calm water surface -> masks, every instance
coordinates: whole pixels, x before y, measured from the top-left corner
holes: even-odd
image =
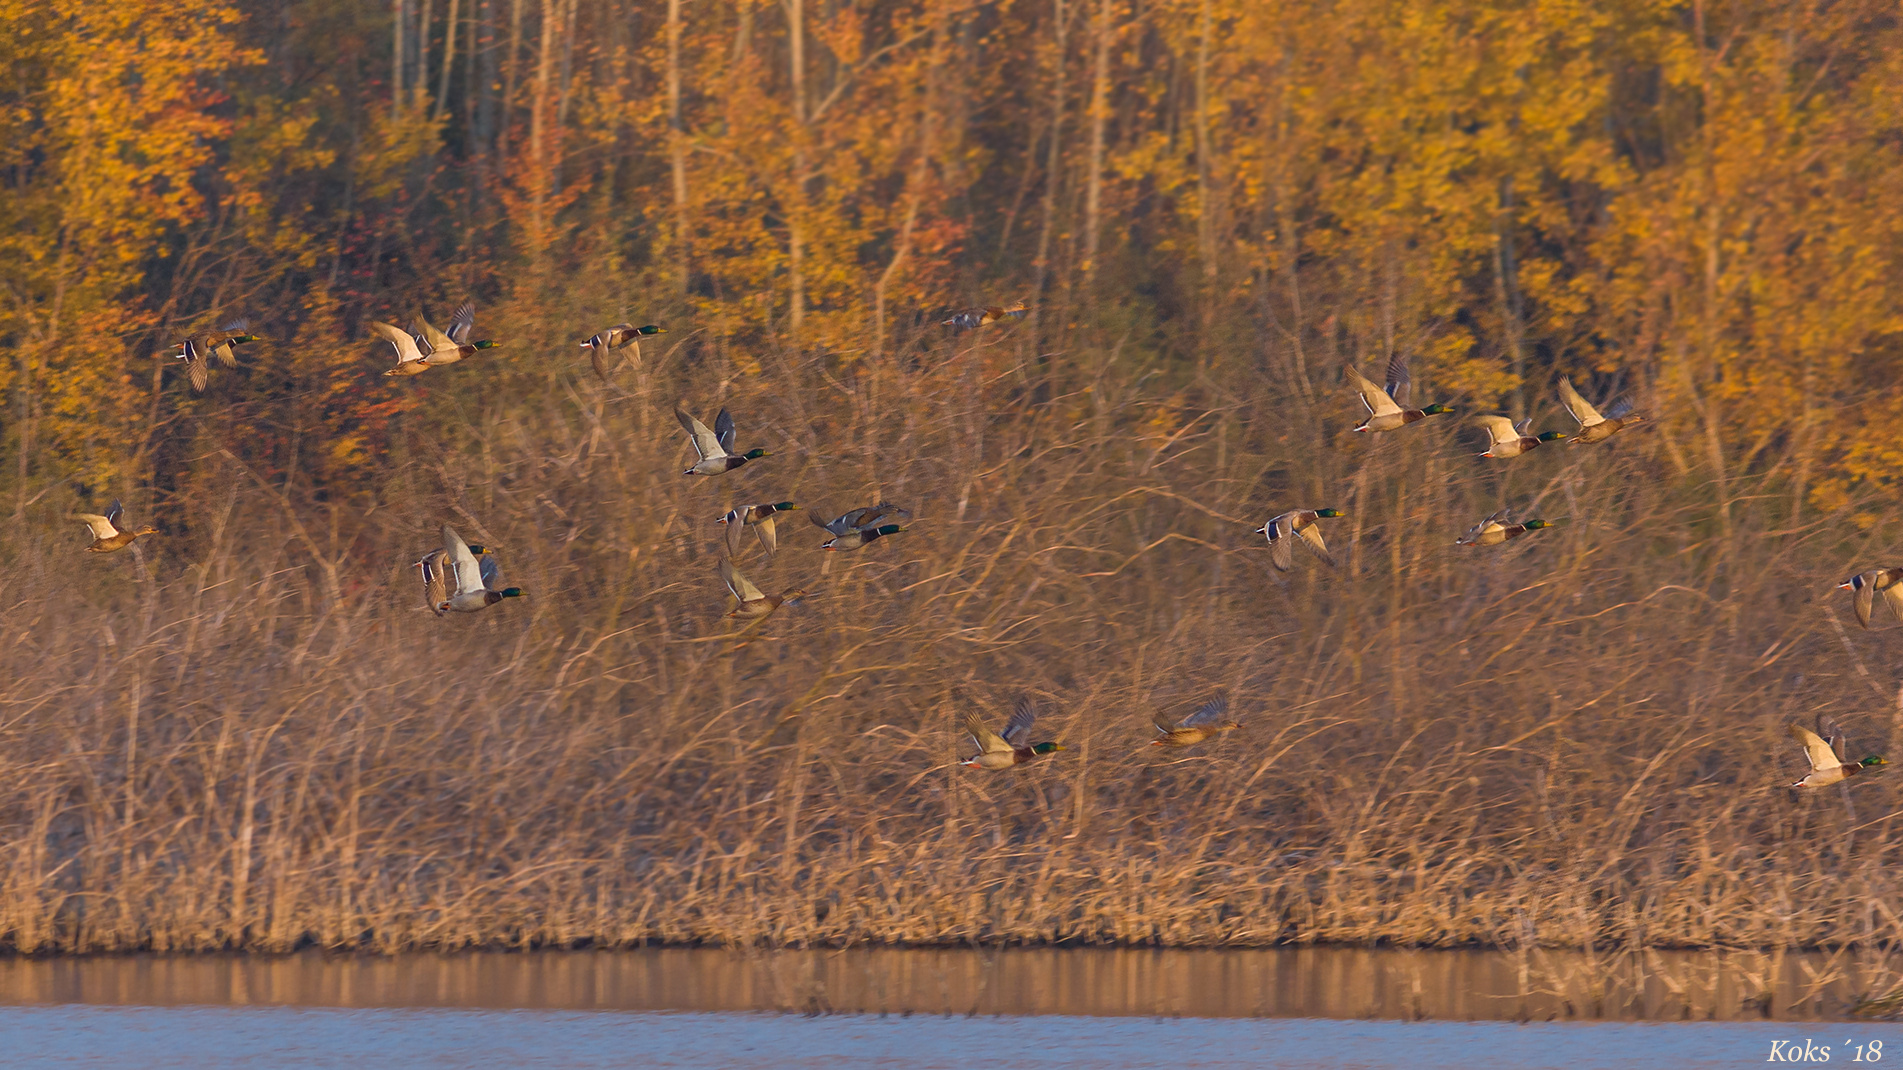
[[[1903,958],[1645,953],[1607,956],[1306,948],[1253,951],[1014,950],[874,950],[752,953],[714,950],[494,953],[376,958],[304,954],[277,958],[226,956],[0,960],[0,1067],[526,1066],[787,1067],[1295,1067],[1318,1066],[1512,1067],[1737,1066],[1764,1063],[1778,1041],[1858,1067],[1881,1040],[1892,1062],[1903,1062],[1903,1025],[1845,1019],[1856,998],[1896,983]]]

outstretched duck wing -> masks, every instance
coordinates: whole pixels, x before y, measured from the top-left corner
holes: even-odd
[[[484,588],[492,590],[499,590],[499,561],[493,556],[485,555],[478,560],[478,572]]]
[[[1829,744],[1815,733],[1798,724],[1791,724],[1788,728],[1788,734],[1804,747],[1808,761],[1813,770],[1824,771],[1839,768],[1842,764]]]
[[[1856,584],[1853,598],[1855,614],[1861,626],[1865,629],[1869,628],[1873,609],[1877,574],[1871,571],[1858,577],[1862,582]]]
[[[1304,544],[1324,562],[1332,567],[1336,564],[1324,541],[1319,524],[1312,523],[1301,529],[1298,533]]]
[[[721,520],[725,527],[724,536],[730,557],[738,556],[745,516],[750,508],[743,505],[730,510]]]
[[[1584,428],[1604,422],[1604,417],[1576,391],[1566,376],[1559,379],[1559,393],[1563,404],[1576,421]]]
[[[454,594],[460,594],[485,589],[480,564],[463,538],[446,523],[442,528],[445,556],[444,560],[455,581]]]
[[[371,321],[369,325],[371,331],[395,347],[399,364],[423,360],[424,356],[418,346],[415,338],[393,325],[379,321]]]
[[[1409,368],[1409,358],[1405,352],[1397,352],[1391,358],[1386,368],[1384,391],[1398,406],[1403,407],[1407,405],[1411,387],[1411,378]]]
[[[198,342],[188,337],[181,345],[181,355],[185,362],[193,391],[202,393],[209,387],[209,366],[206,354],[200,350]]]
[[[764,594],[732,565],[731,561],[723,559],[719,564],[719,572],[722,579],[737,601],[743,604],[764,600]]]
[[[434,326],[426,319],[418,316],[416,323],[420,329],[423,344],[431,355],[439,353],[455,353],[459,351],[459,345],[452,337]]]
[[[1270,520],[1265,526],[1270,548],[1272,565],[1279,571],[1290,571],[1293,567],[1293,545],[1292,514],[1285,513]]]
[[[439,616],[443,615],[442,605],[449,597],[443,563],[446,556],[446,550],[438,548],[431,551],[415,564],[420,569],[424,590],[426,606],[434,613]]]
[[[237,364],[236,356],[230,343],[235,339],[248,333],[248,322],[241,318],[229,321],[218,331],[211,334],[206,341],[211,354],[216,356],[228,368],[235,368]]]
[[[446,333],[448,338],[456,345],[460,346],[468,343],[473,331],[474,307],[472,302],[465,302],[453,314]]]
[[[909,511],[895,506],[888,502],[882,502],[875,505],[850,510],[835,521],[843,530],[835,532],[842,535],[845,531],[860,530],[876,526],[889,517],[907,518],[911,515]]]
[[[965,713],[965,728],[979,747],[982,753],[1011,753],[1014,748],[1006,740],[990,730],[974,711]]]
[[[95,514],[72,514],[72,518],[86,523],[95,539],[104,539],[111,538],[119,534],[111,520],[106,516]]]
[[[1184,727],[1196,727],[1216,724],[1225,719],[1229,708],[1226,695],[1217,695],[1182,720]]]
[[[1030,747],[1029,733],[1037,717],[1037,711],[1030,697],[1021,695],[1014,702],[1013,712],[1003,733],[1003,738],[1015,747]]]
[[[1487,414],[1473,416],[1473,422],[1487,431],[1492,446],[1497,446],[1503,443],[1516,441],[1521,437],[1511,420],[1503,416]]]
[[[1903,577],[1899,577],[1880,589],[1885,601],[1899,621],[1903,621]]]
[[[721,448],[726,454],[731,455],[735,453],[736,431],[735,422],[729,410],[723,407],[718,414],[714,427],[715,434]]]
[[[1371,416],[1393,415],[1402,412],[1401,408],[1382,388],[1365,377],[1352,365],[1346,365],[1345,369],[1351,382],[1355,386]]]
[[[713,431],[709,430],[705,425],[677,405],[674,413],[684,429],[689,433],[694,446],[702,460],[721,458],[728,455]]]

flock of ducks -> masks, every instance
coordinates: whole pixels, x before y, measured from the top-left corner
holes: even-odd
[[[436,615],[478,612],[528,592],[501,584],[499,565],[491,548],[469,544],[447,523],[441,528],[442,544],[411,565],[420,573],[426,607]],[[742,635],[808,592],[796,586],[768,596],[735,567],[748,528],[770,559],[778,552],[777,518],[800,507],[791,500],[734,506],[719,518],[727,554],[718,562],[718,574],[735,601],[728,618],[749,622]],[[1618,398],[1601,413],[1563,377],[1558,382],[1559,399],[1579,426],[1577,433],[1530,432],[1530,420],[1516,424],[1505,416],[1484,413],[1473,418],[1491,440],[1482,458],[1512,459],[1555,441],[1570,439],[1574,446],[1598,443],[1643,420],[1628,398]],[[502,345],[496,340],[474,340],[474,304],[464,303],[441,331],[419,315],[408,330],[373,320],[369,329],[394,347],[397,362],[385,375],[413,376]],[[1037,709],[1029,697],[1018,697],[1002,733],[993,732],[976,712],[967,712],[964,726],[979,751],[957,764],[986,772],[1009,769],[1067,749],[1056,741],[1032,741]],[[1454,409],[1440,402],[1411,408],[1408,356],[1399,352],[1388,361],[1384,384],[1376,385],[1350,363],[1343,368],[1368,413],[1357,433],[1390,433]],[[674,412],[698,457],[683,475],[715,478],[771,455],[764,447],[739,451],[735,418],[723,407],[710,428],[677,404]],[[1811,771],[1791,787],[1822,788],[1889,763],[1878,754],[1847,764],[1840,756],[1845,734],[1831,719],[1820,716],[1816,732],[1792,723],[1787,731],[1803,748]],[[908,510],[882,502],[849,510],[831,519],[810,508],[807,517],[830,536],[818,549],[849,552],[904,531]],[[1298,540],[1326,565],[1335,566],[1318,522],[1347,515],[1337,508],[1293,509],[1273,517],[1254,533],[1265,536],[1275,570],[1291,570]],[[164,355],[183,362],[194,392],[207,390],[213,358],[228,369],[238,366],[234,348],[261,340],[241,318],[213,331],[187,337]],[[1219,694],[1183,717],[1157,713],[1152,747],[1183,748],[1210,742],[1241,726],[1229,713],[1228,697]],[[1903,566],[1862,571],[1838,586],[1851,591],[1858,622],[1868,630],[1877,594],[1903,622]],[[599,378],[608,381],[615,367],[611,354],[627,351],[638,363],[641,339],[667,332],[662,326],[618,323],[581,342]],[[74,514],[94,536],[87,552],[114,553],[157,529],[122,527],[123,506],[116,499],[105,514]],[[1543,519],[1514,520],[1509,508],[1486,517],[1455,541],[1459,546],[1495,546],[1555,524]],[[969,331],[1027,314],[1022,302],[1009,307],[987,306],[956,311],[940,325]]]
[[[1570,439],[1575,446],[1603,442],[1621,429],[1642,422],[1628,398],[1617,399],[1603,414],[1580,395],[1566,377],[1559,380],[1560,399],[1581,428],[1575,435],[1553,430],[1530,435],[1530,418],[1516,425],[1508,416],[1480,413],[1472,421],[1489,434],[1490,447],[1477,456],[1495,459],[1513,459],[1551,442]],[[1359,433],[1396,432],[1426,417],[1454,412],[1450,406],[1436,402],[1419,409],[1407,407],[1411,382],[1407,353],[1396,353],[1387,364],[1384,385],[1369,380],[1352,364],[1344,365],[1344,372],[1366,409],[1366,419],[1353,430]],[[1337,508],[1292,510],[1273,517],[1254,532],[1265,536],[1271,552],[1271,564],[1280,572],[1294,568],[1294,545],[1298,540],[1326,564],[1335,565],[1317,521],[1347,515]],[[1512,508],[1504,508],[1479,521],[1455,542],[1461,546],[1496,546],[1533,531],[1555,526],[1556,522],[1540,519],[1514,520]]]
[[[1516,458],[1555,441],[1570,440],[1574,447],[1604,442],[1623,429],[1644,422],[1628,398],[1618,398],[1601,411],[1582,396],[1565,376],[1558,380],[1559,399],[1579,426],[1577,432],[1545,431],[1531,434],[1530,419],[1517,424],[1504,415],[1479,414],[1472,421],[1489,435],[1489,447],[1477,456],[1502,460]],[[1343,369],[1368,413],[1355,432],[1378,433],[1399,431],[1427,417],[1453,412],[1451,407],[1438,403],[1409,408],[1410,378],[1407,354],[1398,352],[1387,364],[1384,384],[1375,384],[1350,363]],[[1818,733],[1792,723],[1787,732],[1802,746],[1811,771],[1791,787],[1814,788],[1837,784],[1856,774],[1889,764],[1881,755],[1871,755],[1853,763],[1843,761],[1844,732],[1826,717],[1820,717]],[[1337,508],[1292,510],[1273,517],[1254,532],[1266,536],[1272,565],[1281,572],[1294,568],[1294,545],[1298,540],[1327,565],[1335,565],[1317,522],[1347,515]],[[1875,597],[1880,593],[1898,619],[1903,621],[1903,566],[1864,571],[1839,586],[1853,591],[1856,615],[1863,628],[1869,628]],[[1495,547],[1533,531],[1555,526],[1555,522],[1537,518],[1515,520],[1512,508],[1504,508],[1481,520],[1456,540],[1456,546]],[[1200,743],[1226,729],[1191,723],[1200,718],[1222,718],[1221,709],[1213,702],[1174,727],[1159,721],[1160,745],[1185,746]]]

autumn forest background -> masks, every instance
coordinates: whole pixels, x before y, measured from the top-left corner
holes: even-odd
[[[1893,778],[1794,796],[1803,761],[1783,727],[1829,712],[1858,753],[1903,751],[1896,622],[1861,631],[1835,583],[1886,559],[1903,453],[1891,430],[1903,357],[1903,29],[1891,4],[1527,0],[0,0],[0,942],[19,951],[512,945],[1381,941],[1427,945],[1890,949],[1903,934]],[[1573,431],[1552,387],[1565,374],[1591,399],[1630,394],[1649,422],[1604,444],[1491,462],[1458,416],[1364,437],[1343,362],[1374,375],[1395,352],[1412,358],[1414,397]],[[831,513],[886,497],[913,510],[909,531],[851,554],[817,554],[818,530],[794,520],[770,561],[749,540],[738,563],[761,587],[814,593],[738,639],[715,570],[726,507],[789,498]],[[409,567],[447,523],[488,546],[531,597],[451,620],[425,613]],[[413,379],[391,379],[367,321],[444,320],[465,299],[498,349]],[[992,777],[955,768],[966,708],[999,721],[1021,691],[1066,752]],[[675,401],[708,418],[724,404],[768,458],[717,480],[686,480]],[[1346,509],[1325,530],[1342,563],[1274,574],[1253,526],[1296,506]],[[1183,709],[1225,692],[1244,729],[1182,756],[1147,749],[1154,709]],[[196,396],[166,349],[239,315],[262,337]],[[575,343],[622,319],[669,327],[603,384]],[[96,557],[74,520],[117,497],[163,535]],[[1461,530],[1505,504],[1561,523],[1491,552],[1452,546]],[[965,333],[938,325],[951,308],[1021,301],[1026,318]]]

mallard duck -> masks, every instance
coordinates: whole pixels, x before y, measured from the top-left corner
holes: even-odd
[[[736,601],[736,607],[725,616],[732,618],[751,620],[762,619],[770,615],[784,603],[797,600],[807,593],[801,588],[790,588],[777,595],[766,595],[735,568],[730,560],[722,559],[718,565],[720,577]]]
[[[1218,695],[1187,716],[1177,720],[1158,712],[1152,720],[1161,735],[1149,745],[1170,748],[1180,748],[1198,744],[1240,727],[1238,722],[1227,717],[1228,703],[1226,696]]]
[[[1301,541],[1325,563],[1333,567],[1336,563],[1326,546],[1316,521],[1321,518],[1337,518],[1347,515],[1342,511],[1330,508],[1319,510],[1295,510],[1278,515],[1253,532],[1266,535],[1271,552],[1271,563],[1279,571],[1290,571],[1293,566],[1293,536],[1299,536]]]
[[[426,355],[419,347],[418,340],[407,332],[390,324],[379,321],[372,321],[368,324],[372,332],[392,344],[396,351],[397,365],[385,372],[385,376],[407,376],[419,374],[433,366],[426,359]]]
[[[580,343],[580,347],[591,350],[591,360],[595,373],[604,382],[611,380],[605,353],[633,344],[635,361],[639,362],[641,358],[639,338],[666,332],[666,328],[651,324],[638,327],[626,323],[611,326]]]
[[[1344,365],[1350,379],[1356,387],[1369,414],[1362,424],[1353,430],[1360,432],[1384,432],[1398,429],[1427,416],[1452,412],[1452,408],[1439,404],[1433,404],[1421,409],[1406,408],[1411,383],[1407,355],[1396,352],[1387,365],[1385,389],[1366,379],[1352,364]]]
[[[737,556],[743,527],[752,527],[758,539],[770,556],[776,551],[776,534],[775,513],[797,509],[796,503],[786,502],[735,507],[716,522],[726,526],[725,536],[730,557]]]
[[[419,569],[424,589],[426,607],[438,616],[442,616],[447,610],[448,594],[446,578],[448,570],[443,563],[448,551],[442,547],[430,551],[419,561],[413,563],[411,567]],[[469,544],[468,549],[472,555],[479,558],[490,552],[483,545]]]
[[[1456,545],[1495,546],[1531,531],[1555,526],[1556,522],[1536,519],[1519,523],[1510,523],[1512,510],[1508,508],[1498,511],[1472,527],[1456,541]]]
[[[890,517],[909,518],[910,512],[885,501],[876,505],[853,509],[830,521],[817,511],[809,510],[808,515],[812,523],[830,532],[835,537],[820,545],[821,550],[844,551],[856,549],[880,538],[907,530],[899,524],[881,523]]]
[[[1643,421],[1645,417],[1632,412],[1633,404],[1629,398],[1622,397],[1615,400],[1605,414],[1601,414],[1578,393],[1566,377],[1559,379],[1559,393],[1563,404],[1581,426],[1579,434],[1572,436],[1572,445],[1576,446],[1604,441],[1623,428]]]
[[[826,551],[850,551],[887,536],[894,535],[908,529],[896,524],[887,524],[876,527],[855,530],[835,537],[820,545],[819,549]]]
[[[122,531],[117,526],[122,516],[123,508],[121,502],[115,499],[104,515],[90,514],[73,514],[71,518],[86,522],[95,540],[86,548],[89,553],[109,553],[125,548],[142,536],[160,534],[156,528],[145,526],[135,531]]]
[[[882,502],[875,505],[853,509],[828,522],[818,511],[809,509],[808,516],[812,522],[835,535],[843,535],[851,531],[877,525],[887,517],[909,518],[909,511],[888,502]]]
[[[1894,616],[1903,621],[1903,568],[1878,568],[1857,574],[1838,585],[1838,589],[1853,590],[1853,604],[1858,621],[1863,628],[1869,629],[1876,594],[1881,593]]]
[[[1561,432],[1547,431],[1533,437],[1525,433],[1531,422],[1530,417],[1517,426],[1507,417],[1489,414],[1473,416],[1474,422],[1485,429],[1489,435],[1491,442],[1489,449],[1479,454],[1479,457],[1507,459],[1535,449],[1544,443],[1569,437]]]
[[[770,456],[766,449],[756,448],[744,454],[734,453],[736,432],[734,421],[728,410],[723,408],[716,417],[715,431],[710,432],[707,427],[677,405],[674,412],[683,427],[689,434],[700,459],[694,466],[685,471],[685,475],[715,475],[730,471],[752,460]]]
[[[499,578],[499,568],[493,556],[486,553],[478,560],[476,549],[468,544],[447,524],[442,529],[445,556],[439,560],[446,563],[455,583],[454,592],[435,606],[438,616],[447,611],[464,612],[477,612],[508,598],[525,596],[526,592],[516,586],[498,589],[495,585]]]
[[[1787,733],[1804,748],[1811,772],[1790,786],[1794,788],[1808,787],[1813,788],[1833,785],[1866,770],[1887,765],[1887,761],[1880,755],[1870,755],[1853,764],[1844,764],[1838,757],[1833,744],[1841,737],[1835,732],[1830,742],[1800,725],[1790,724]]]
[[[465,303],[457,309],[446,332],[436,329],[425,319],[418,317],[422,341],[428,350],[425,358],[432,367],[456,362],[481,350],[499,347],[502,343],[491,340],[470,341],[470,337],[473,333],[474,311],[473,303]]]
[[[1002,736],[992,733],[974,711],[965,714],[966,729],[980,749],[977,754],[958,763],[962,766],[994,771],[1012,767],[1067,748],[1056,742],[1029,742],[1029,734],[1038,714],[1029,697],[1021,696],[1015,701],[1013,711]]]
[[[955,312],[948,318],[941,321],[941,325],[966,330],[974,329],[994,323],[1006,318],[1022,319],[1028,312],[1027,307],[1022,301],[1008,307],[987,306],[966,309]]]
[[[189,336],[178,344],[179,353],[174,358],[184,361],[193,390],[202,393],[209,387],[209,359],[214,356],[228,369],[237,367],[237,362],[233,347],[259,340],[258,336],[249,333],[247,320],[237,319],[229,322],[220,330],[197,336]]]

